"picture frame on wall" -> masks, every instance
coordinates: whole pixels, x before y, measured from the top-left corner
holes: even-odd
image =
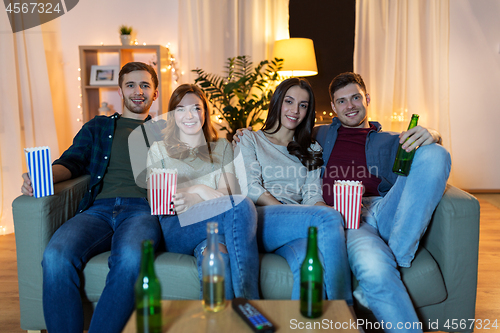
[[[118,85],[119,70],[119,66],[106,66],[92,65],[91,69],[90,78],[90,85]]]

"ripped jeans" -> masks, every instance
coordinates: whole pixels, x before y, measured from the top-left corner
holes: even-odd
[[[228,196],[202,202],[192,207],[186,212],[179,215],[165,215],[160,217],[160,221],[167,251],[169,252],[193,255],[197,258],[197,263],[200,280],[200,299],[201,297],[201,265],[203,258],[202,253],[206,245],[207,232],[206,228],[207,222],[217,222],[219,231],[218,241],[226,246],[228,254],[221,253],[225,264],[226,298],[230,299],[234,296],[250,299],[259,299],[258,287],[259,273],[259,258],[256,240],[257,217],[255,207],[250,199],[236,195],[234,199],[234,206],[228,205]],[[196,222],[185,226],[181,226],[183,214],[196,218]],[[213,212],[220,212],[218,215]]]

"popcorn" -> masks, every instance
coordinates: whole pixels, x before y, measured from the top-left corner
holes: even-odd
[[[358,229],[359,227],[361,210],[361,203],[363,191],[363,186],[361,181],[344,181],[335,181],[334,186],[334,208],[341,213],[345,223],[345,228],[350,229]]]
[[[29,174],[33,191],[33,196],[36,198],[52,195],[54,194],[53,176],[51,163],[50,148],[46,146],[41,147],[25,148],[24,150]]]
[[[154,168],[151,169],[148,181],[148,188],[151,211],[151,215],[175,215],[174,206],[171,202],[173,201],[173,196],[176,192],[177,182],[177,170],[167,169],[160,169]]]

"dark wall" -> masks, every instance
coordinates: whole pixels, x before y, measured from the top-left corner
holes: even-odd
[[[314,43],[318,70],[318,75],[307,77],[314,89],[316,100],[316,108],[318,116],[324,111],[331,112],[330,99],[328,92],[328,86],[333,78],[340,73],[353,70],[354,35],[355,31],[355,0],[344,0],[340,1],[328,0],[289,0],[289,30],[291,38],[299,37],[312,39]]]

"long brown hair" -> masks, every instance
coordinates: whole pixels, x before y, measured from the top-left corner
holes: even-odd
[[[312,132],[315,122],[315,97],[310,83],[305,78],[289,78],[280,83],[276,89],[271,99],[268,115],[263,127],[262,131],[271,134],[276,133],[281,127],[281,112],[284,99],[288,90],[294,86],[298,86],[308,92],[309,96],[309,101],[306,115],[302,122],[296,128],[294,134],[294,139],[288,144],[287,149],[290,154],[298,157],[302,164],[308,168],[308,170],[313,170],[323,165],[322,153],[313,151],[309,148],[315,141],[312,137]],[[276,130],[272,132],[269,131],[278,123]]]
[[[197,86],[193,84],[182,84],[173,92],[168,105],[167,124],[165,131],[164,141],[166,145],[168,155],[173,158],[180,159],[186,159],[190,154],[194,154],[195,157],[200,157],[203,161],[210,162],[211,160],[211,147],[210,143],[217,141],[218,135],[210,119],[210,111],[207,98],[203,91]],[[174,111],[184,97],[184,96],[190,93],[196,95],[202,102],[203,110],[205,118],[202,128],[203,134],[207,145],[193,148],[193,149],[179,139],[180,137],[179,129],[175,121]]]

